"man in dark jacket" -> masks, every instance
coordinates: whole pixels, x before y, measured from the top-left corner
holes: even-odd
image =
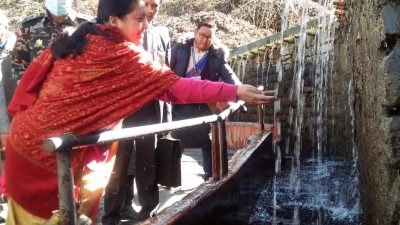
[[[221,81],[232,84],[239,84],[241,83],[231,68],[226,61],[224,48],[219,46],[213,40],[215,33],[215,27],[213,23],[208,21],[200,22],[195,31],[193,39],[189,39],[184,43],[177,43],[172,49],[171,63],[170,66],[175,73],[182,77],[190,77],[194,79],[198,79],[214,81]],[[208,180],[211,176],[211,142],[209,137],[210,125],[204,125],[191,128],[180,130],[174,133],[176,138],[180,138],[184,147],[201,147],[203,158],[204,180]],[[208,115],[210,115],[209,107],[205,104],[189,104],[187,105],[174,105],[173,110],[173,120],[179,120]]]

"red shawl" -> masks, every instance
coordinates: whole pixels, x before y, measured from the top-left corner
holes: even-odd
[[[8,147],[6,151],[6,183],[10,197],[29,212],[43,218],[50,218],[52,210],[58,209],[56,165],[55,155],[46,154],[41,148],[42,142],[47,138],[70,132],[80,135],[96,131],[116,122],[132,113],[170,88],[179,78],[169,69],[152,63],[141,48],[124,41],[116,28],[101,26],[103,30],[114,36],[118,42],[111,41],[101,36],[88,35],[88,42],[83,53],[75,58],[70,56],[64,59],[54,60],[48,50],[39,56],[27,69],[18,87],[8,110],[15,115],[10,127]],[[74,151],[74,159],[81,158],[84,153],[79,151]]]

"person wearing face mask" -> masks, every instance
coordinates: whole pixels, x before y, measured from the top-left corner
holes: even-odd
[[[84,15],[73,10],[72,7],[73,0],[44,0],[44,12],[31,16],[25,18],[22,22],[21,27],[16,30],[17,39],[12,54],[12,63],[13,77],[18,80],[19,80],[30,63],[47,47],[55,40],[57,40],[63,33],[72,31],[81,23],[94,20],[94,18],[89,16]]]

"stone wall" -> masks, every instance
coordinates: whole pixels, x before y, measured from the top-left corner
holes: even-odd
[[[399,114],[395,109],[397,104],[393,100],[393,94],[399,90],[398,88],[393,89],[393,80],[399,79],[399,60],[397,56],[397,68],[389,73],[384,67],[384,57],[390,52],[399,51],[399,47],[392,49],[387,48],[389,44],[384,42],[385,34],[382,17],[382,9],[393,1],[370,0],[368,1],[353,1],[349,4],[348,19],[343,28],[336,39],[335,54],[337,59],[335,66],[338,77],[342,79],[352,79],[354,89],[355,137],[359,158],[360,182],[362,193],[362,202],[364,213],[364,225],[374,225],[399,224],[398,216],[399,208],[395,209],[399,196],[400,180],[396,169],[392,165],[395,152],[399,152],[399,131],[398,126]],[[390,16],[393,21],[399,22],[399,17]],[[397,23],[397,35],[400,30]],[[400,12],[400,8],[396,9],[398,15]]]
[[[324,147],[324,152],[332,156],[352,157],[352,131],[351,120],[348,105],[349,98],[341,93],[348,91],[348,80],[337,79],[329,75],[322,86],[318,86],[316,82],[321,76],[321,67],[327,72],[332,71],[334,56],[332,40],[327,40],[323,43],[318,45],[318,29],[306,36],[305,47],[305,66],[303,75],[304,115],[302,130],[302,156],[314,155],[317,144],[317,129],[321,130],[320,141]],[[280,110],[277,115],[281,124],[281,138],[280,147],[285,151],[292,151],[295,136],[294,131],[294,122],[297,111],[296,97],[292,94],[295,73],[298,62],[297,56],[299,39],[292,35],[280,44],[270,45],[262,51],[250,51],[238,57],[232,57],[230,63],[241,80],[245,83],[258,86],[263,85],[268,90],[278,90],[278,96],[280,100]],[[242,112],[233,119],[248,122],[256,122],[258,118],[256,107],[249,106],[247,114]],[[273,123],[274,105],[268,105],[265,110],[265,123]],[[323,93],[324,109],[316,110],[317,93]],[[282,64],[282,79],[279,83],[279,68]],[[318,114],[322,117],[322,121],[317,123],[316,118]],[[322,58],[326,59],[325,63],[320,67]]]

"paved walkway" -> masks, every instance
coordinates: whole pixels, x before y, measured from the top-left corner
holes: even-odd
[[[182,186],[175,188],[168,189],[160,187],[159,195],[160,203],[155,212],[159,212],[165,208],[170,206],[177,201],[183,198],[184,196],[192,191],[203,182],[203,176],[204,174],[202,164],[202,160],[201,149],[185,149],[182,158],[181,162],[182,170],[181,168],[182,176]],[[140,207],[138,203],[138,198],[135,192],[135,196],[133,206],[136,211],[140,211]]]

